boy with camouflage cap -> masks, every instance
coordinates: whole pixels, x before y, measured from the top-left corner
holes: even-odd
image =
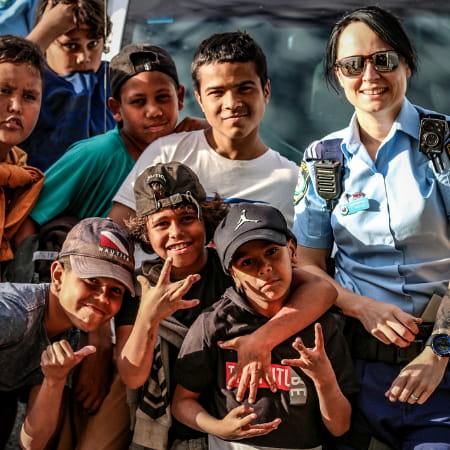
[[[126,231],[109,219],[90,218],[82,221],[69,232],[57,259],[51,264],[51,284],[22,284],[2,283],[0,298],[0,397],[3,411],[13,419],[18,396],[28,396],[28,409],[22,433],[22,445],[26,448],[31,444],[42,448],[56,430],[63,391],[69,371],[88,354],[95,352],[95,348],[90,347],[82,349],[80,353],[74,352],[68,341],[77,346],[78,339],[75,327],[84,331],[92,331],[110,320],[119,311],[126,289],[134,296],[134,266],[133,245],[128,239]],[[3,435],[7,435],[4,428],[6,421],[2,421]]]
[[[131,234],[157,254],[160,258],[142,263],[142,271],[145,277],[138,277],[142,287],[141,304],[123,308],[116,318],[118,355],[117,362],[119,372],[126,385],[134,389],[144,385],[139,399],[133,443],[140,448],[171,448],[172,443],[177,448],[207,448],[205,436],[196,429],[188,428],[176,421],[172,422],[169,404],[172,395],[167,386],[173,386],[173,364],[185,333],[202,311],[216,302],[231,283],[230,276],[223,271],[216,251],[207,245],[211,240],[218,222],[223,218],[228,208],[223,202],[216,200],[206,200],[206,194],[196,174],[187,166],[178,162],[158,163],[146,169],[138,178],[134,187],[137,217],[129,222]],[[292,314],[288,317],[283,313],[266,327],[261,327],[261,334],[253,336],[258,342],[264,341],[264,349],[276,344],[279,327],[301,329],[318,317],[331,305],[335,292],[329,285],[316,277],[297,271],[293,287],[294,292],[300,284],[303,296],[297,297],[293,293],[293,300],[288,307]],[[301,306],[310,302],[312,293],[316,298],[306,314]],[[250,403],[255,392],[250,393]]]

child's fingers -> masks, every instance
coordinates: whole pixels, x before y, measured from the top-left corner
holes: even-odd
[[[230,339],[226,341],[218,341],[217,344],[221,349],[233,350],[237,350],[238,346],[237,345],[237,340],[239,339],[239,335],[238,337]]]
[[[305,348],[305,346],[303,342],[302,338],[298,337],[297,337],[293,343],[292,345],[294,349],[295,349],[301,354],[302,350],[303,352]]]
[[[82,348],[74,353],[77,356],[82,358],[80,359],[84,359],[87,356],[96,352],[96,347],[92,345],[87,345]]]
[[[237,391],[235,397],[238,402],[243,401],[248,385],[249,387],[250,377],[249,373],[247,370],[243,370],[241,374]],[[233,375],[238,376],[237,366],[236,365]],[[231,377],[228,384],[229,387],[231,383],[232,382]],[[237,377],[233,379],[237,381]]]
[[[170,281],[170,275],[172,267],[172,261],[173,261],[171,257],[167,257],[167,258],[164,262],[158,281],[158,285],[165,283],[169,283]]]
[[[249,421],[254,420],[257,416],[256,414],[252,414],[254,410],[255,409],[245,404],[242,404],[232,409],[228,414],[232,417],[240,418],[245,415],[247,415],[246,417],[252,416],[251,420]]]
[[[297,367],[303,367],[303,361],[300,359],[282,359],[281,362],[281,364],[286,365]]]
[[[186,277],[186,278],[175,283],[176,287],[176,289],[174,292],[174,296],[179,297],[181,297],[188,292],[194,283],[198,281],[201,277],[199,274],[193,274]]]
[[[322,327],[320,323],[316,323],[315,326],[315,345],[316,349],[320,349],[324,348],[324,341],[323,336]]]
[[[195,299],[193,300],[184,300],[180,302],[178,310],[179,309],[186,309],[191,308],[197,306],[200,302],[200,300],[199,299]]]
[[[269,433],[273,431],[278,428],[279,424],[280,424],[282,419],[278,418],[270,422],[254,425],[249,425],[249,427],[245,432],[245,437],[248,438],[264,435]]]
[[[145,290],[149,290],[151,287],[150,283],[146,277],[141,275],[139,275],[136,277],[141,287],[141,291],[144,292]]]

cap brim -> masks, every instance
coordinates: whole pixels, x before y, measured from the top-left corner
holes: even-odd
[[[228,272],[232,259],[238,248],[247,243],[252,241],[261,240],[268,241],[278,245],[283,246],[287,244],[288,238],[285,233],[279,231],[267,229],[262,229],[258,230],[250,230],[242,234],[235,239],[228,247],[224,256],[223,262],[224,270]]]
[[[125,268],[101,259],[91,257],[76,255],[70,255],[70,261],[72,269],[79,278],[94,278],[101,277],[110,278],[120,282],[131,292],[132,296],[135,296],[134,281],[133,274]]]

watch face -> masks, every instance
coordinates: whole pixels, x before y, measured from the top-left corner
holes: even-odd
[[[435,353],[440,356],[450,356],[450,336],[444,335],[437,335],[433,337],[432,344],[432,348]]]

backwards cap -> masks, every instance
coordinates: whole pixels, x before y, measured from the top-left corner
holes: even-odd
[[[279,210],[269,205],[256,203],[240,203],[231,205],[228,213],[218,226],[214,235],[214,243],[225,273],[227,273],[232,261],[234,255],[238,248],[251,241],[260,240],[269,241],[281,246],[286,245],[288,240],[295,237],[288,228],[285,218]]]
[[[178,162],[174,161],[169,163],[159,163],[144,170],[137,179],[134,186],[134,191],[136,203],[136,213],[138,217],[143,217],[153,213],[163,208],[175,206],[182,203],[191,203],[196,205],[199,215],[201,214],[199,203],[206,200],[206,194],[196,174],[187,166]],[[167,197],[158,199],[155,193],[155,186],[153,183],[159,184],[162,191],[166,193]]]
[[[89,278],[104,277],[117,280],[127,287],[131,293],[135,296],[134,283],[134,258],[133,254],[134,248],[133,244],[128,238],[126,231],[110,219],[94,217],[82,220],[69,231],[59,253],[58,258],[69,256],[72,269],[79,278]]]
[[[110,63],[110,84],[113,97],[117,98],[121,87],[128,79],[139,73],[147,71],[160,71],[170,76],[179,87],[179,81],[175,64],[169,53],[161,47],[149,44],[129,44],[122,49],[117,55],[113,57]]]

